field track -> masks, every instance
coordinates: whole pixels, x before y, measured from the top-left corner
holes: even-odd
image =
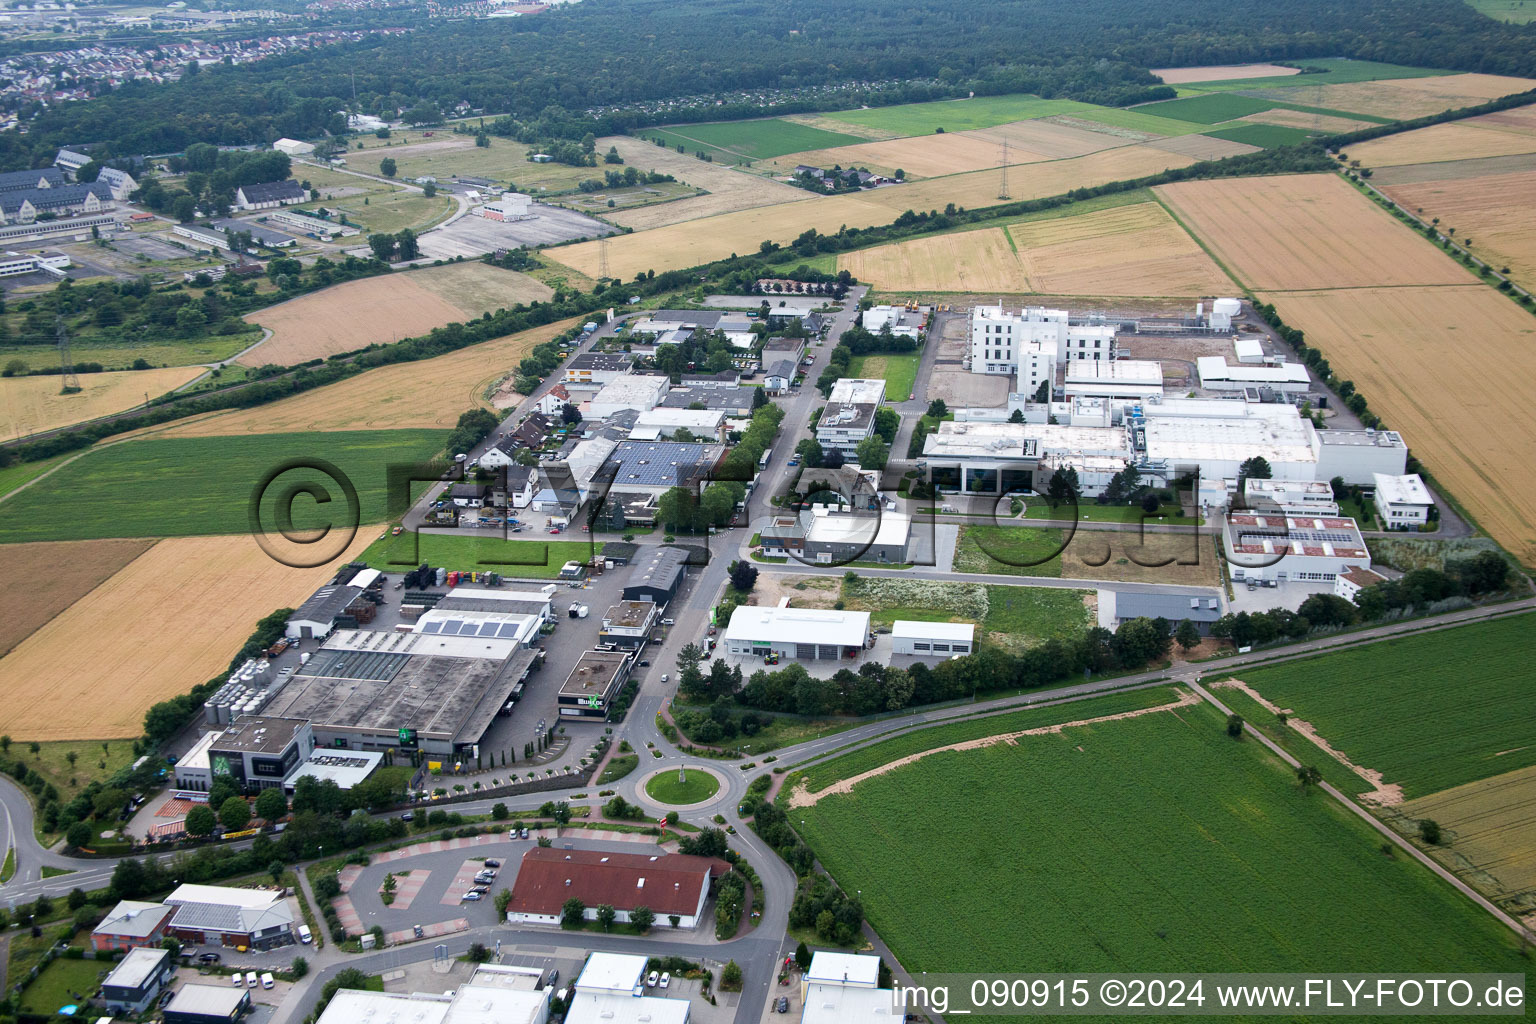
[[[434,327],[471,319],[485,312],[535,300],[548,300],[553,290],[528,276],[475,262],[393,274],[344,283],[246,315],[245,320],[273,330],[273,336],[245,354],[238,361],[251,367],[271,363],[288,365],[426,333]]]
[[[1467,867],[1495,881],[1498,896],[1521,898],[1521,905],[1528,909],[1536,904],[1536,766],[1531,766],[1429,795],[1407,803],[1400,809],[1411,819],[1431,818],[1451,834],[1450,850],[1433,850],[1454,867]]]
[[[1407,210],[1424,210],[1423,217],[1439,217],[1443,225],[1456,227],[1462,237],[1474,240],[1476,253],[1496,267],[1508,266],[1513,279],[1528,288],[1536,287],[1536,169],[1522,172],[1461,179],[1389,186],[1381,189]]]
[[[1467,284],[1475,277],[1334,174],[1307,174],[1206,180],[1159,186],[1155,189],[1193,233],[1247,287],[1273,291],[1389,285]]]
[[[79,374],[82,392],[71,395],[61,395],[61,378],[55,375],[22,376],[0,379],[0,425],[7,438],[21,437],[124,411],[144,403],[146,395],[156,398],[194,379],[205,371],[201,366],[180,366],[159,369]]]
[[[150,548],[155,541],[144,539],[116,539],[91,541],[0,544],[0,572],[11,584],[0,592],[0,656],[9,651],[43,625]]]
[[[19,740],[123,739],[140,735],[147,707],[222,673],[259,618],[275,608],[296,606],[335,571],[334,566],[299,571],[274,563],[248,536],[170,538],[159,543],[40,628],[3,659],[5,683],[0,728]],[[345,557],[359,553],[373,537],[364,529]]]
[[[1528,469],[1536,459],[1536,420],[1529,415],[1529,382],[1536,378],[1536,319],[1509,299],[1483,284],[1455,287],[1349,289],[1261,294],[1262,300],[1273,302],[1287,323],[1301,330],[1325,353],[1336,375],[1353,380],[1378,416],[1412,441],[1414,453],[1484,529],[1526,566],[1536,565],[1536,477]]]

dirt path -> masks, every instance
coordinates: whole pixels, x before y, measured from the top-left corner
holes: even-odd
[[[1325,753],[1353,772],[1372,786],[1372,791],[1361,794],[1360,800],[1382,806],[1395,806],[1403,803],[1404,795],[1400,784],[1386,784],[1381,773],[1355,764],[1344,754],[1331,746],[1328,741],[1320,736],[1312,724],[1294,717],[1290,709],[1281,708],[1262,696],[1246,683],[1234,678],[1210,684],[1213,689],[1229,688],[1241,691],[1273,713],[1286,715],[1286,726],[1298,732]]]
[[[1068,728],[1135,718],[1148,714],[1171,711],[1199,703],[1199,696],[1189,690],[1181,690],[1179,700],[1167,704],[1094,718],[984,737],[918,752],[836,783],[816,793],[807,792],[802,782],[791,794],[790,803],[791,808],[813,806],[826,796],[849,793],[857,783],[889,772],[936,753],[980,749],[1000,743],[1014,744],[1022,737],[1057,734]]]

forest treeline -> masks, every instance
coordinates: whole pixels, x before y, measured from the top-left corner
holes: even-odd
[[[59,146],[107,143],[117,155],[176,152],[193,143],[266,144],[281,136],[314,137],[338,126],[335,111],[351,104],[355,79],[357,109],[390,112],[427,102],[446,112],[458,103],[558,128],[559,134],[612,132],[667,121],[743,116],[759,112],[753,91],[791,99],[774,112],[815,107],[817,88],[853,87],[841,97],[873,105],[950,96],[1020,92],[1122,105],[1168,94],[1146,70],[1150,67],[1340,56],[1509,75],[1536,75],[1536,26],[1496,23],[1459,0],[1106,0],[1092,5],[1040,0],[941,0],[917,6],[858,0],[829,4],[808,0],[712,0],[708,3],[665,0],[589,0],[518,19],[440,21],[396,8],[377,15],[414,28],[410,33],[284,55],[245,66],[213,66],[175,84],[131,83],[101,98],[47,109],[22,133],[0,135],[0,169],[46,163]],[[727,95],[732,105],[668,103],[676,98]]]

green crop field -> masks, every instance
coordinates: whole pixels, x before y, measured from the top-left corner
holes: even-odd
[[[1139,109],[1128,109],[1094,106],[1085,110],[1072,113],[1066,123],[1070,124],[1077,120],[1163,137],[1175,137],[1204,132],[1208,126],[1194,122],[1178,120],[1149,113],[1144,113]]]
[[[1191,122],[1211,125],[1271,109],[1275,105],[1268,101],[1227,93],[1211,93],[1194,97],[1145,104],[1134,108],[1136,112]]]
[[[1061,528],[1050,528],[968,525],[961,528],[954,561],[955,571],[973,573],[1061,577],[1061,552],[1065,536]]]
[[[1069,100],[1044,99],[1030,94],[1012,94],[999,96],[974,97],[969,99],[937,101],[830,113],[823,116],[834,120],[907,136],[931,134],[940,128],[947,132],[986,128],[1010,122],[1061,114],[1080,114],[1104,109],[1092,104]]]
[[[682,144],[691,152],[701,147],[749,159],[765,159],[801,151],[835,147],[867,141],[859,137],[777,119],[752,120],[679,125],[638,131],[640,137],[649,139],[660,137],[672,145]]]
[[[1346,58],[1312,58],[1285,62],[1291,66],[1323,69],[1322,71],[1296,75],[1211,82],[1190,83],[1186,88],[1201,91],[1222,91],[1295,86],[1316,86],[1380,80],[1443,76],[1460,73],[1454,71],[1415,67]]]
[[[334,465],[351,480],[358,494],[362,523],[376,523],[385,519],[386,466],[422,462],[440,452],[445,433],[428,430],[280,434],[129,441],[91,452],[0,505],[0,535],[8,542],[152,536],[156,537],[243,533],[250,530],[249,503],[254,489],[265,475],[298,459],[321,459]],[[303,495],[293,499],[293,526],[300,530],[345,520],[340,485],[313,471],[292,470],[278,477],[263,501],[262,521],[271,531],[278,499],[303,482],[318,482],[332,498],[326,507]]]
[[[791,812],[791,818],[842,889],[860,892],[868,919],[908,971],[998,971],[1005,965],[1046,965],[1056,971],[1304,971],[1451,971],[1529,971],[1514,935],[1411,858],[1383,856],[1379,836],[1333,800],[1301,789],[1290,770],[1255,742],[1230,740],[1215,708],[1199,704],[968,751],[937,753]]]
[[[1178,699],[1180,693],[1171,686],[1160,686],[1109,694],[1043,707],[1035,707],[990,716],[974,718],[908,733],[867,746],[806,769],[799,773],[809,793],[819,792],[835,782],[855,776],[920,752],[984,737],[1119,714],[1172,703]]]
[[[397,571],[425,563],[454,570],[485,570],[511,577],[554,578],[567,561],[588,561],[597,553],[602,543],[586,540],[557,540],[547,534],[527,533],[515,535],[517,539],[503,540],[498,529],[465,531],[461,534],[417,534],[409,532],[381,538],[366,549],[359,558],[375,569]]]
[[[1468,4],[1481,13],[1495,19],[1512,23],[1523,24],[1536,19],[1536,0],[1465,0]]]
[[[1360,766],[1382,772],[1385,782],[1401,784],[1408,799],[1536,764],[1536,685],[1529,667],[1536,656],[1536,615],[1529,614],[1376,643],[1271,668],[1239,672],[1239,677],[1267,699],[1314,725],[1322,737]]]
[[[1314,137],[1313,133],[1284,126],[1259,123],[1251,123],[1205,132],[1208,136],[1265,148],[1272,148],[1305,142]]]
[[[51,469],[69,456],[61,455],[52,458],[33,462],[19,463],[0,470],[0,498]]]

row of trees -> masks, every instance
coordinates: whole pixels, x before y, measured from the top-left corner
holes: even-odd
[[[408,227],[395,234],[381,233],[370,234],[367,240],[374,258],[383,264],[398,261],[404,262],[418,259],[420,255],[419,244],[415,232]]]

